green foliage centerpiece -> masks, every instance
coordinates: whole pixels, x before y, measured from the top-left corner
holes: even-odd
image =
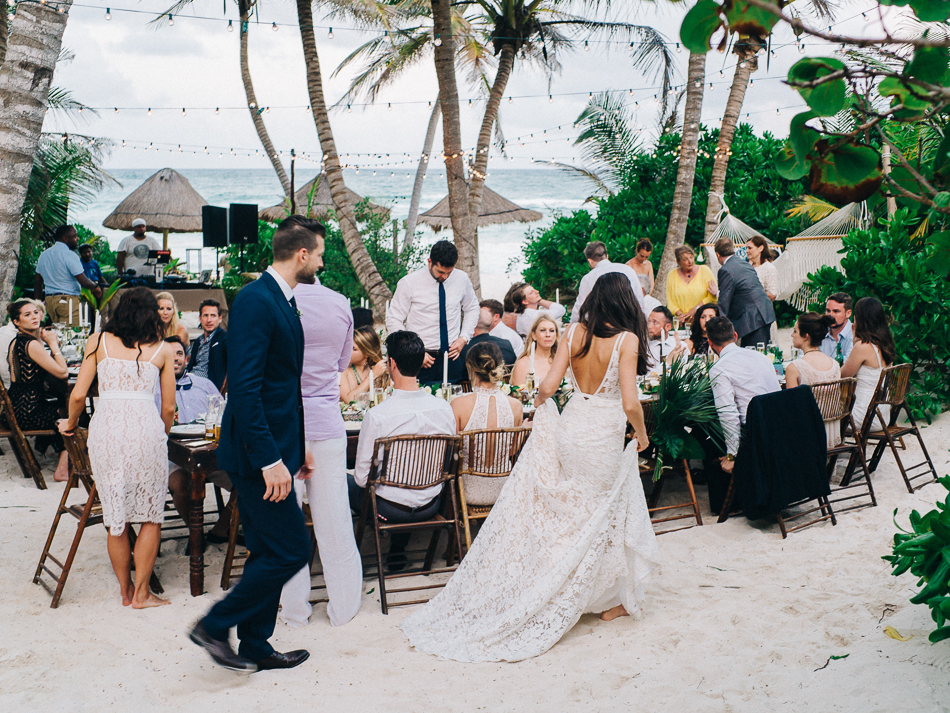
[[[946,625],[950,617],[950,492],[944,502],[936,502],[937,508],[921,516],[916,510],[912,511],[909,518],[912,531],[906,531],[898,526],[900,532],[894,535],[893,554],[882,557],[894,568],[892,574],[897,577],[908,571],[920,578],[917,585],[926,584],[910,601],[914,604],[926,604],[931,610],[932,617],[938,627],[928,636],[932,644],[950,638],[950,625]],[[938,480],[946,489],[950,491],[950,476],[944,476]]]
[[[702,446],[693,432],[697,428],[704,432],[716,447],[724,448],[724,437],[713,395],[708,362],[704,359],[676,359],[669,366],[665,365],[656,392],[657,398],[652,409],[655,428],[651,437],[658,450],[657,459],[653,480],[659,479],[664,468],[672,468],[674,463],[683,459],[701,459],[705,455]]]

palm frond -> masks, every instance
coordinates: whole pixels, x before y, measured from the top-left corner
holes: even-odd
[[[785,215],[791,218],[805,217],[814,223],[830,215],[839,208],[817,197],[806,194],[793,201],[791,207],[785,211]]]
[[[573,124],[581,131],[574,143],[580,150],[581,156],[589,170],[604,178],[607,183],[620,184],[626,168],[636,154],[639,146],[637,136],[632,127],[633,119],[622,99],[615,97],[607,91],[593,96]]]
[[[598,188],[598,192],[587,197],[584,202],[593,202],[599,199],[614,195],[613,191],[607,184],[605,179],[594,170],[579,166],[557,162],[552,165],[565,172],[579,175],[593,182]],[[543,162],[548,164],[551,162]]]

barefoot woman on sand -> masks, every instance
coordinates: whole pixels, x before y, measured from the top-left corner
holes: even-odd
[[[89,427],[88,445],[90,459],[102,505],[104,523],[108,531],[108,551],[120,588],[123,606],[146,608],[171,603],[150,593],[149,584],[160,541],[167,481],[167,434],[173,422],[175,406],[175,379],[172,353],[163,342],[165,329],[160,318],[156,299],[147,288],[140,287],[125,291],[113,316],[100,333],[90,335],[76,385],[70,397],[68,419],[59,421],[59,431],[70,436],[76,427],[89,389],[97,372],[99,376],[99,400]],[[127,523],[141,523],[134,553],[136,580],[133,585],[131,574],[132,554]],[[154,394],[159,382],[161,389],[161,416],[155,408]]]

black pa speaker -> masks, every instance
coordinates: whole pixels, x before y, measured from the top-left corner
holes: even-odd
[[[258,206],[254,204],[232,204],[230,205],[229,226],[229,239],[231,244],[246,244],[258,242]]]
[[[204,205],[202,209],[202,220],[203,248],[226,248],[228,244],[228,212],[226,208],[208,205]]]

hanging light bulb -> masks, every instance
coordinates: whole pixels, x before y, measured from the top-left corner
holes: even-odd
[[[677,53],[681,53],[681,50],[680,43],[676,43],[675,48],[675,50]]]
[[[780,115],[780,108],[777,108],[776,111],[776,115]]]
[[[330,27],[328,33],[328,39],[331,39],[331,41],[334,37],[334,35],[332,27]]]
[[[549,95],[549,103],[553,103],[553,95]]]
[[[215,111],[215,115],[219,115],[220,111],[220,109],[216,107]]]
[[[870,18],[868,16],[865,12],[862,12],[861,14],[865,22],[869,22]]]
[[[227,31],[229,32],[233,32],[233,24],[232,20],[228,20]]]
[[[804,54],[805,52],[805,48],[803,44],[799,44],[801,45],[798,45],[798,50],[800,54]]]
[[[111,10],[111,9],[107,7],[106,10],[105,16],[105,20],[109,21],[112,19]]]
[[[168,22],[169,26],[174,26],[174,20],[173,16],[170,12],[168,15]]]
[[[511,104],[513,103],[513,98],[511,97],[510,96],[508,101],[510,105]]]
[[[739,67],[743,69],[747,66],[747,65],[746,61],[743,61],[739,63]]]
[[[712,82],[710,82],[709,87],[709,91],[713,91],[714,90],[714,86]]]
[[[390,112],[392,110],[392,106],[389,102],[387,107]]]
[[[272,28],[271,28],[273,32],[277,32],[279,28],[278,27],[275,21],[272,24]]]
[[[589,51],[589,48],[588,41],[585,40],[584,43],[584,49],[585,51]]]
[[[347,112],[350,113],[351,113],[351,107],[348,103],[347,105]]]
[[[183,117],[186,116],[186,110],[184,107],[182,110],[182,115]]]
[[[147,115],[150,116],[151,116],[152,112],[151,108],[148,108]]]
[[[441,46],[442,42],[440,34],[436,34],[435,37],[434,42],[433,42],[435,46]]]
[[[703,85],[702,84],[700,81],[696,81],[695,83],[695,87],[698,88],[699,88]]]
[[[119,109],[117,107],[114,109],[114,113],[117,114],[119,113]]]

